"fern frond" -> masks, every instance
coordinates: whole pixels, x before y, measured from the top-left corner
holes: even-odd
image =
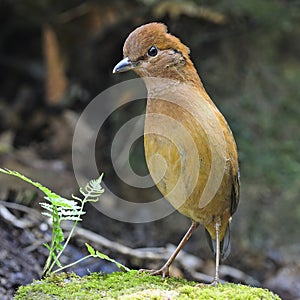
[[[52,199],[56,198],[60,198],[60,196],[53,192],[49,189],[38,182],[35,182],[31,180],[31,179],[20,173],[12,170],[5,168],[6,169],[0,168],[0,172],[17,177],[26,182],[27,182],[41,190],[46,196]]]
[[[104,191],[101,184],[103,173],[99,178],[88,182],[84,189],[80,188],[80,192],[83,198],[73,195],[72,194],[72,199],[67,199],[53,192],[49,189],[38,182],[35,182],[21,173],[7,169],[0,168],[0,172],[17,177],[41,190],[45,194],[44,199],[48,202],[39,202],[40,206],[46,211],[41,212],[43,215],[50,218],[52,222],[52,235],[51,244],[43,244],[50,251],[43,270],[43,276],[51,273],[54,267],[58,265],[58,269],[55,272],[67,267],[66,265],[63,268],[59,260],[63,252],[67,246],[78,222],[82,220],[81,216],[85,214],[84,209],[85,202],[97,202]],[[117,262],[105,255],[97,251],[93,250],[87,246],[92,256],[94,256],[114,262],[121,269],[125,269],[126,267]],[[74,221],[72,228],[65,241],[61,225],[64,220]]]
[[[103,176],[103,172],[100,177],[98,179],[90,180],[87,184],[84,189],[82,188],[80,188],[80,192],[84,197],[85,198],[81,201],[88,202],[96,202],[98,201],[100,196],[103,194],[104,190],[101,185],[101,183]]]
[[[80,216],[85,214],[85,212],[73,210],[66,210],[62,209],[64,210],[59,210],[58,213],[61,217],[74,216]]]
[[[122,264],[111,258],[103,253],[99,252],[99,251],[94,249],[92,246],[87,243],[85,243],[87,249],[91,256],[96,257],[109,261],[113,263],[122,271],[126,271],[126,272],[130,271],[130,269]]]
[[[82,200],[82,199],[77,196],[76,197],[73,193],[72,196],[72,198],[80,202],[81,204]]]
[[[53,208],[52,209],[52,204],[43,202],[41,202],[39,203],[42,208],[51,212],[52,212]]]
[[[76,203],[78,202],[64,198],[58,195],[57,196],[51,197],[45,196],[44,199],[45,199],[52,203],[53,205],[58,206],[69,208],[71,209],[72,208],[79,205]]]
[[[52,214],[45,212],[41,212],[41,214],[47,217],[51,218],[52,216]]]
[[[61,220],[66,221],[82,221],[82,218],[74,216],[70,216],[68,217],[62,217]]]

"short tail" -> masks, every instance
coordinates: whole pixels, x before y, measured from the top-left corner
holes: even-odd
[[[223,240],[220,243],[220,254],[221,260],[225,260],[228,256],[229,255],[231,250],[230,235],[230,230],[229,225],[228,223],[226,230]],[[210,248],[215,256],[216,256],[216,240],[212,239],[208,231],[206,230],[205,230],[208,243]]]

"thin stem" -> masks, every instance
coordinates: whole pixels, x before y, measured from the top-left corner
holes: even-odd
[[[88,258],[93,257],[92,255],[87,255],[89,256],[86,256],[74,262],[62,267],[57,269],[52,272],[52,273],[56,273],[63,270],[76,264]]]
[[[51,262],[52,258],[52,253],[49,249],[49,254],[48,256],[43,270],[42,275],[43,276],[47,275],[49,271],[49,266]]]
[[[72,236],[79,221],[80,220],[76,220],[74,223],[70,232],[65,243],[64,243],[63,247],[57,255],[57,260],[61,256],[68,244]],[[88,192],[85,196],[81,203],[80,211],[79,212],[79,216],[81,215],[84,206],[91,194],[91,192]],[[49,272],[51,272],[51,271],[55,265],[55,260],[54,260],[51,265],[49,269]],[[53,274],[55,272],[54,270]],[[61,271],[61,268],[60,269]]]
[[[59,252],[57,255],[57,260],[58,260],[60,256],[61,256],[68,244],[73,234],[79,220],[76,220],[74,223],[70,232],[65,243],[64,243],[63,247]],[[51,265],[49,269],[49,272],[51,272],[51,271],[55,265],[56,264],[55,260],[54,260]],[[83,201],[80,209],[80,213],[81,213],[83,209],[84,204]]]
[[[54,235],[54,229],[53,224],[52,226],[52,234],[51,244],[49,250],[49,254],[44,267],[42,274],[44,276],[51,272],[51,271],[53,267],[53,263],[55,263],[55,261],[54,259],[51,265],[51,263],[53,254],[52,254],[54,250],[54,246],[55,238],[53,237]],[[52,213],[52,224],[54,223],[54,213]]]

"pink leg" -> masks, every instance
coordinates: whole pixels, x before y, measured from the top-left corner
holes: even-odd
[[[163,266],[158,270],[139,270],[141,271],[145,271],[150,272],[151,275],[162,275],[163,278],[167,276],[169,276],[169,268],[182,248],[186,243],[189,239],[194,231],[196,230],[199,225],[200,224],[192,220],[192,223],[190,227],[181,241],[171,256]]]
[[[215,275],[213,280],[211,284],[211,285],[216,286],[219,282],[219,273],[220,255],[220,224],[218,221],[215,225],[216,235],[216,250],[215,267]]]

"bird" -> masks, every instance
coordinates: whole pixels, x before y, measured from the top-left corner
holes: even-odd
[[[174,252],[164,265],[159,270],[148,270],[153,275],[169,276],[169,268],[182,248],[200,224],[204,226],[208,243],[215,257],[215,273],[211,284],[215,286],[220,283],[219,272],[220,261],[225,259],[229,254],[231,248],[230,243],[230,223],[239,203],[240,181],[238,155],[236,143],[229,125],[206,91],[195,67],[190,57],[190,49],[177,37],[169,33],[166,25],[158,22],[152,22],[140,26],[130,33],[125,41],[123,48],[123,59],[113,68],[113,73],[120,73],[132,70],[143,79],[147,89],[147,99],[144,130],[144,146],[146,161],[150,174],[162,195],[182,214],[191,219],[191,225]]]

